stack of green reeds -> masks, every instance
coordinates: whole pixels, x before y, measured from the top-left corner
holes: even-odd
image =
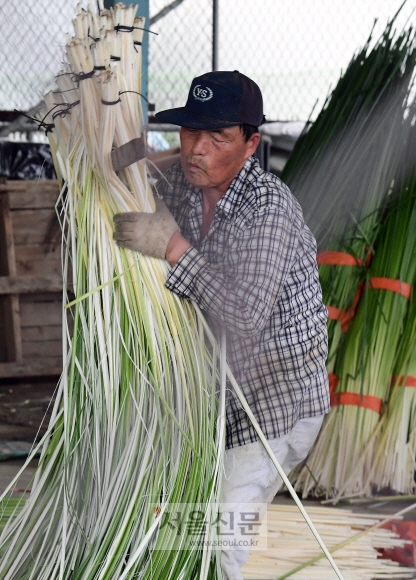
[[[399,333],[391,377],[385,377],[389,382],[384,399],[386,403],[371,442],[364,451],[357,467],[367,475],[361,492],[369,495],[386,488],[395,492],[408,494],[414,492],[416,488],[415,474],[416,460],[416,425],[415,421],[416,385],[416,297],[414,291],[416,276],[413,274],[413,283],[407,294],[409,305],[406,316],[402,325],[398,324],[399,320],[395,320],[396,329],[388,335],[382,358],[386,358],[393,347],[392,340]],[[412,230],[407,237],[403,231],[406,226],[406,218],[398,217],[396,231],[390,234],[391,243],[395,251],[388,246],[388,241],[380,240],[380,250],[384,255],[384,261],[394,262],[400,260],[406,269],[406,262],[411,263],[410,269],[414,269],[414,255],[412,245],[416,223],[411,224]],[[409,198],[409,205],[416,204],[416,172],[411,179],[405,177],[405,188],[400,201],[403,207],[400,211],[404,213]],[[413,160],[416,143],[416,132],[414,129],[408,138],[407,153],[409,160]],[[413,126],[415,117],[415,104],[408,110],[408,122]],[[407,290],[403,285],[396,289],[403,292]],[[383,328],[379,327],[378,333],[383,335]],[[415,211],[413,207],[408,207],[409,211]],[[404,252],[401,258],[399,251]]]
[[[334,92],[334,111],[352,110],[356,118],[356,130],[343,129],[341,120],[334,121],[338,139],[328,138],[323,123],[330,115],[332,98],[302,142],[299,157],[289,170],[296,170],[292,183],[300,185],[301,200],[305,187],[297,173],[302,166],[302,156],[312,184],[311,192],[319,198],[310,205],[305,194],[306,214],[327,201],[327,195],[314,184],[322,178],[322,156],[327,163],[336,144],[346,153],[344,167],[335,164],[331,169],[333,182],[324,181],[329,193],[340,206],[351,203],[350,218],[346,218],[338,208],[327,223],[329,250],[318,255],[324,300],[329,307],[329,324],[330,354],[327,367],[330,375],[333,407],[325,422],[323,430],[307,464],[296,480],[305,497],[309,492],[344,495],[369,493],[386,485],[392,485],[392,467],[404,453],[398,449],[399,413],[407,426],[412,426],[412,419],[403,408],[403,389],[390,389],[393,375],[409,373],[409,345],[404,346],[402,341],[410,339],[413,331],[408,313],[409,300],[416,275],[416,193],[414,149],[415,133],[412,77],[416,61],[415,32],[411,27],[395,41],[391,23],[369,55],[360,52],[358,61],[352,61],[345,77],[358,79],[359,91],[343,96],[337,88]],[[388,127],[392,141],[386,139],[378,146],[365,136],[376,135],[381,123]],[[400,442],[406,442],[408,457],[415,456],[411,433],[401,433]],[[404,475],[395,470],[396,480],[407,478],[407,492],[414,460],[409,458]],[[313,158],[316,168],[308,161],[304,148],[308,138],[311,149],[316,148]],[[378,83],[382,77],[393,80],[386,94]],[[391,453],[391,465],[387,468],[394,439],[396,443],[396,460]],[[359,180],[348,177],[345,167],[352,173],[357,170]],[[366,79],[371,78],[375,85],[366,88]],[[384,119],[372,114],[382,109]],[[397,435],[388,431],[394,423]],[[406,319],[409,328],[402,334]],[[381,152],[380,160],[371,156]],[[359,163],[360,155],[368,166]],[[359,74],[368,67],[367,76]],[[335,162],[339,159],[334,151]]]
[[[390,395],[390,386],[395,366],[396,357],[408,308],[412,285],[416,279],[416,180],[412,180],[407,186],[398,190],[398,198],[393,197],[376,243],[373,259],[352,326],[346,337],[344,346],[338,353],[335,364],[335,372],[339,380],[336,390],[332,395],[332,408],[318,442],[308,461],[308,470],[303,470],[297,482],[305,494],[318,485],[328,493],[333,490],[340,494],[349,496],[358,493],[364,493],[374,451],[375,435],[383,408]]]

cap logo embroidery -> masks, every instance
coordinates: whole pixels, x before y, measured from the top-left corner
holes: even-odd
[[[195,85],[194,89],[193,90],[193,95],[195,99],[203,102],[209,100],[213,97],[213,92],[210,88],[206,87],[207,88],[201,88],[201,85]]]

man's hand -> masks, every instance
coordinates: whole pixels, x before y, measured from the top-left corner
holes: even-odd
[[[140,252],[147,255],[162,259],[166,258],[166,251],[170,240],[176,231],[180,235],[179,227],[174,218],[162,200],[155,196],[156,208],[156,213],[135,212],[121,213],[114,215],[115,230],[113,237],[119,246]]]

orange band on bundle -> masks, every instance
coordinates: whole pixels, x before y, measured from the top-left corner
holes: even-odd
[[[329,373],[328,375],[329,383],[329,388],[330,394],[334,393],[337,386],[339,382],[339,378],[333,373]]]
[[[326,306],[326,307],[328,311],[328,318],[332,320],[339,320],[344,313],[345,315],[345,312],[338,308],[330,306]]]
[[[328,318],[332,320],[340,321],[341,329],[343,333],[347,332],[350,323],[354,313],[355,309],[351,309],[347,311],[342,311],[341,309],[330,306],[326,306],[328,313]]]
[[[330,398],[331,406],[345,405],[349,405],[361,407],[367,409],[372,410],[380,414],[382,406],[382,399],[374,396],[368,395],[362,395],[358,393],[346,392],[341,393],[332,393]]]
[[[403,376],[397,377],[399,376],[392,376],[391,386],[395,386],[397,384],[403,386],[403,384],[407,387],[416,387],[416,377],[414,376],[409,376],[405,377]]]
[[[408,299],[410,299],[411,293],[412,288],[410,284],[403,282],[399,280],[381,277],[374,277],[370,278],[368,288],[371,289],[381,289],[390,291],[398,293],[402,295]]]
[[[330,306],[326,306],[328,311],[328,318],[332,320],[339,320],[341,325],[341,331],[344,333],[348,331],[351,322],[354,317],[356,308],[362,293],[363,288],[363,284],[360,284],[355,295],[354,300],[352,306],[348,310],[344,311],[338,308]]]
[[[317,256],[317,261],[318,265],[335,265],[356,266],[360,266],[364,263],[361,259],[357,258],[350,254],[342,252],[334,251],[322,251]]]

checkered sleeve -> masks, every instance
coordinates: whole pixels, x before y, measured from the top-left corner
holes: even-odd
[[[232,257],[232,264],[227,263],[227,269],[221,267],[221,263],[217,264],[209,263],[203,255],[194,248],[189,248],[169,273],[166,286],[180,296],[194,300],[202,309],[212,315],[229,329],[242,336],[255,336],[263,329],[279,297],[289,272],[295,260],[299,236],[299,227],[296,221],[291,219],[288,212],[275,205],[262,206],[256,211],[250,224],[240,230],[239,235],[229,242],[228,255]]]

